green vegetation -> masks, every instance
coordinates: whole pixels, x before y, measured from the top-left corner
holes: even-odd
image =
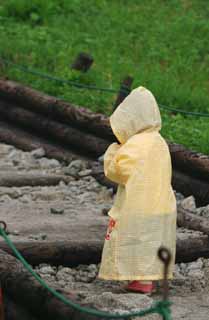
[[[32,0],[2,0],[0,6],[0,56],[33,69],[62,78],[100,87],[118,88],[122,78],[128,74],[134,76],[134,87],[141,85],[145,86],[151,90],[160,104],[185,110],[209,113],[209,9],[207,0],[152,0],[146,1],[134,0]],[[95,111],[104,112],[110,115],[116,94],[75,88],[55,82],[42,79],[33,75],[24,73],[0,63],[0,74],[24,83],[53,95],[60,96],[78,105],[84,105]],[[173,141],[184,144],[189,147],[209,154],[209,118],[205,118],[176,116],[162,110],[164,122],[163,135]],[[95,62],[87,74],[83,74],[70,70],[70,65],[77,54],[82,51],[89,52],[94,56]]]

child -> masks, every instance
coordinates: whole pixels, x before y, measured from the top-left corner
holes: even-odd
[[[163,279],[163,266],[157,255],[159,247],[164,245],[172,252],[172,260],[169,271],[168,278],[172,278],[172,274],[175,258],[176,236],[176,200],[171,185],[171,162],[168,147],[159,132],[161,128],[161,116],[155,99],[150,91],[143,87],[139,87],[131,92],[129,96],[120,104],[110,118],[111,127],[120,144],[114,143],[107,150],[104,157],[104,170],[107,177],[118,184],[118,189],[114,205],[109,212],[110,220],[106,236],[99,275],[99,278],[113,280],[131,280],[127,288],[132,291],[144,293],[152,293],[155,288],[153,281]]]

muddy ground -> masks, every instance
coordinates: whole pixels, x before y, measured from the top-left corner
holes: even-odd
[[[113,191],[102,186],[91,176],[91,172],[82,159],[69,164],[61,164],[57,160],[44,158],[44,149],[29,153],[20,151],[11,146],[0,144],[0,174],[8,172],[15,175],[20,172],[47,173],[65,174],[72,178],[68,185],[61,181],[58,186],[42,187],[30,187],[12,188],[0,187],[0,219],[6,221],[12,240],[19,241],[25,240],[33,242],[39,240],[47,241],[52,240],[58,241],[63,240],[77,240],[81,237],[87,241],[92,239],[104,237],[108,219],[104,212],[113,203]],[[127,293],[124,289],[125,282],[118,282],[104,281],[97,279],[97,275],[99,266],[95,265],[85,266],[79,266],[73,269],[60,266],[56,267],[45,265],[39,265],[35,270],[49,283],[56,288],[61,288],[67,291],[72,291],[78,294],[83,303],[106,311],[121,312],[139,309],[147,307],[160,298],[160,289],[151,297],[137,294]],[[172,309],[173,319],[200,319],[209,319],[209,259],[199,259],[195,262],[176,265],[174,279],[170,284],[170,299],[173,303]],[[200,215],[202,211],[206,217],[209,212],[208,208],[196,209],[194,199],[184,199],[178,194],[178,201],[184,201],[185,205],[189,206]],[[178,229],[178,237],[186,237],[195,236],[196,232]],[[151,315],[145,319],[158,319],[158,316]]]

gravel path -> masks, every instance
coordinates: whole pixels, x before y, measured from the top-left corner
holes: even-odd
[[[19,172],[48,173],[64,174],[72,177],[72,181],[67,184],[60,182],[59,186],[43,187],[34,187],[10,188],[0,187],[0,218],[7,222],[11,238],[16,241],[23,240],[31,241],[42,240],[57,240],[76,239],[79,235],[72,231],[78,224],[83,226],[82,234],[91,240],[92,230],[100,224],[102,236],[105,231],[108,219],[104,213],[111,205],[113,201],[113,191],[102,186],[92,177],[87,162],[78,159],[70,164],[61,164],[57,160],[44,158],[44,150],[40,149],[30,153],[18,150],[11,146],[0,144],[0,173],[10,172],[15,173]],[[124,289],[126,282],[120,282],[104,281],[97,279],[99,265],[81,265],[76,268],[56,267],[42,264],[36,267],[36,271],[52,286],[77,293],[84,304],[108,311],[120,313],[126,311],[134,311],[150,306],[156,300],[160,298],[160,283],[158,293],[150,297],[142,295],[127,293]],[[170,284],[170,298],[173,303],[172,309],[173,319],[209,319],[209,259],[200,259],[188,264],[183,263],[176,265],[174,279]],[[205,217],[209,217],[209,207],[196,208],[194,197],[185,198],[177,193],[177,200],[185,207]],[[178,237],[188,237],[198,233],[180,228],[178,232]],[[160,319],[155,314],[145,319]]]

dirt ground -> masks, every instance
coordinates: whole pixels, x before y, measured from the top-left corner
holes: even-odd
[[[96,238],[100,239],[104,237],[108,219],[102,210],[111,206],[113,199],[113,192],[102,186],[92,178],[84,164],[79,162],[73,167],[64,165],[55,160],[46,159],[40,151],[36,153],[27,153],[0,143],[0,173],[11,172],[15,175],[21,172],[58,173],[71,174],[73,169],[81,172],[80,179],[71,181],[67,185],[61,181],[58,186],[44,187],[33,187],[27,186],[19,188],[12,188],[0,187],[0,219],[6,222],[9,230],[11,239],[15,241],[27,240],[33,242],[37,240],[49,241],[72,240],[79,240],[81,236],[86,241]],[[209,318],[209,260],[202,259],[192,264],[179,264],[176,268],[174,281],[170,283],[170,299],[173,303],[172,308],[173,319],[183,319],[187,320],[194,319],[204,320]],[[77,277],[69,284],[64,277],[61,286],[67,290],[72,290],[80,294],[82,302],[104,310],[120,310],[124,311],[147,307],[155,300],[160,298],[159,294],[155,294],[152,298],[141,295],[127,293],[122,289],[122,284],[99,280],[95,277],[90,281],[83,281]],[[55,281],[56,276],[50,278],[48,273],[46,279],[52,286],[59,287],[59,281]],[[160,317],[152,315],[144,319],[157,319]]]

